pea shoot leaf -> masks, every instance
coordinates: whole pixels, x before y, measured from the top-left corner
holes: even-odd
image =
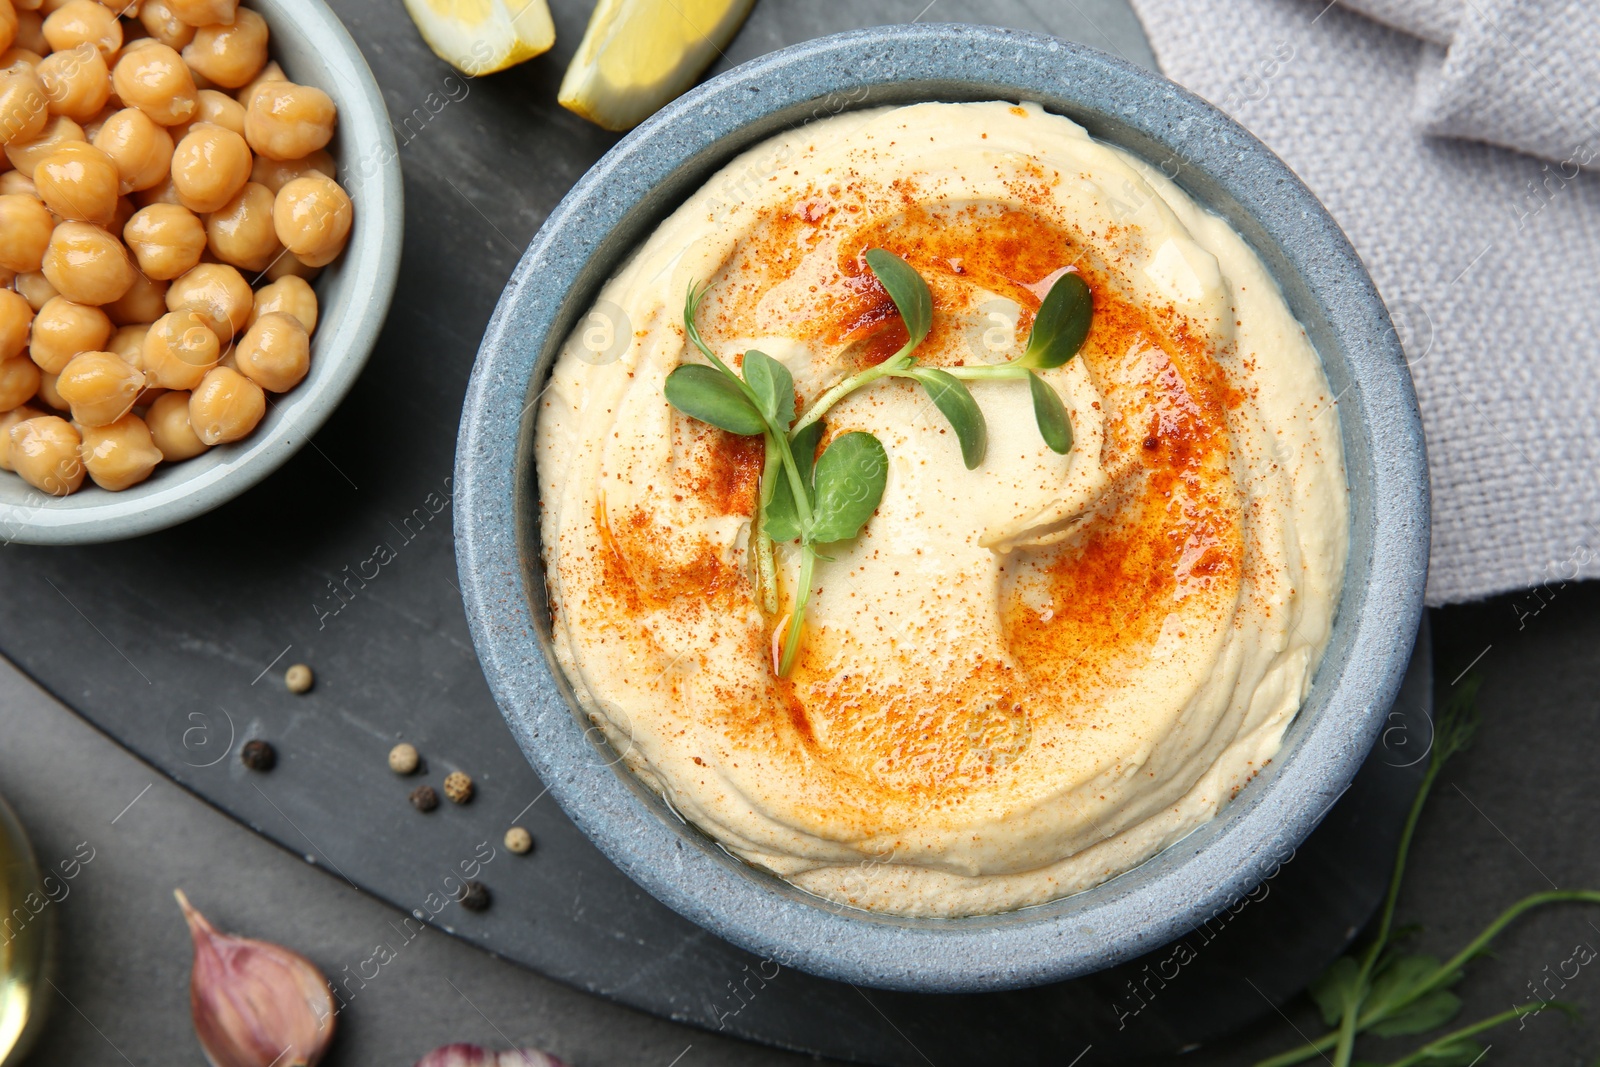
[[[686,415],[736,434],[751,435],[763,433],[766,428],[765,420],[737,383],[716,369],[700,364],[683,364],[669,374],[664,385],[664,394],[670,404]]]
[[[1324,1023],[1331,1027],[1338,1024],[1347,1002],[1353,1003],[1357,996],[1357,987],[1360,981],[1360,965],[1353,957],[1345,956],[1335,961],[1307,989],[1319,1009]]]
[[[780,469],[775,472],[776,478],[772,497],[764,513],[763,528],[767,536],[779,543],[791,541],[802,536],[800,521],[787,472]],[[794,435],[790,445],[802,484],[810,488],[816,447],[823,431],[823,423],[817,422],[807,426]]]
[[[1073,439],[1070,419],[1056,390],[1030,369],[1028,377],[1037,425],[1048,447],[1059,454],[1066,454],[1071,450]]]
[[[882,248],[873,248],[866,251],[865,258],[868,266],[890,296],[901,316],[909,336],[908,348],[913,348],[925,338],[931,329],[932,313],[931,294],[925,282],[916,270],[898,256]]]
[[[966,469],[974,469],[983,461],[987,446],[987,426],[983,413],[965,384],[947,372],[938,368],[913,366],[904,374],[922,384],[930,399],[946,418],[957,435]]]
[[[1419,1061],[1432,1067],[1471,1067],[1483,1058],[1484,1049],[1477,1041],[1467,1038],[1463,1038],[1432,1050]]]
[[[1070,272],[1060,276],[1045,297],[1036,315],[1025,352],[1016,363],[1032,370],[1049,369],[1063,365],[1079,351],[1088,334],[1092,317],[1092,295],[1087,284],[1079,274]]]
[[[1437,971],[1440,962],[1432,956],[1396,954],[1383,962],[1372,980],[1367,999],[1369,1004],[1376,1007],[1383,1007],[1404,999]]]
[[[855,537],[880,503],[885,489],[887,474],[887,456],[882,444],[871,434],[857,431],[843,434],[833,440],[817,461],[814,474],[815,504],[812,527],[805,536],[808,543],[830,543]]]
[[[1369,1032],[1379,1037],[1391,1037],[1423,1033],[1440,1027],[1455,1017],[1461,1009],[1461,1000],[1455,993],[1441,989],[1430,993],[1369,1027]]]
[[[783,364],[762,352],[752,349],[745,353],[742,369],[743,378],[755,394],[763,414],[781,430],[787,431],[795,416],[794,388],[791,374]]]

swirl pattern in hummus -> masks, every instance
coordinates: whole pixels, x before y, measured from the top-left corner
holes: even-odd
[[[599,309],[569,337],[542,398],[536,440],[542,531],[557,655],[584,707],[635,771],[686,817],[742,857],[834,902],[900,914],[951,916],[1018,908],[1084,889],[1128,869],[1209,819],[1273,757],[1306,692],[1330,632],[1347,551],[1347,497],[1334,399],[1315,353],[1258,258],[1230,228],[1149,167],[1035,106],[980,102],[871,110],[816,121],[746,151],[668,218],[601,291]],[[666,374],[692,356],[680,320],[691,281],[711,282],[700,328],[725,359],[758,347],[791,369],[802,407],[843,375],[892,354],[906,339],[897,313],[860,258],[872,245],[898,253],[926,278],[935,298],[935,330],[917,353],[924,364],[1003,362],[1018,354],[1040,299],[1063,270],[1080,270],[1094,292],[1094,326],[1078,358],[1044,375],[1070,411],[1077,443],[1066,457],[1047,450],[1034,424],[1027,387],[1011,380],[971,383],[991,429],[986,462],[966,471],[954,435],[915,383],[888,379],[852,395],[829,413],[828,433],[869,430],[885,444],[891,464],[883,503],[862,534],[818,567],[803,653],[790,679],[775,679],[769,649],[775,623],[757,604],[748,547],[763,448],[675,413],[661,395]],[[799,552],[779,547],[784,599],[792,604]]]

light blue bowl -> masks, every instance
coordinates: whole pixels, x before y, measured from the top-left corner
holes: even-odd
[[[379,88],[359,49],[333,11],[320,0],[248,0],[269,25],[272,55],[292,80],[324,89],[338,106],[338,124],[329,150],[339,163],[340,180],[355,202],[352,228],[345,252],[313,282],[319,301],[319,322],[312,339],[310,374],[286,394],[270,394],[267,414],[251,436],[180,463],[161,464],[147,481],[121,492],[104,491],[87,480],[79,492],[60,499],[40,493],[9,472],[0,472],[0,542],[71,544],[120,540],[173,526],[213,509],[245,491],[282,465],[318,430],[352,387],[377,341],[398,278],[403,227],[403,193],[397,149]]]
[[[926,992],[994,990],[1068,978],[1118,963],[1173,940],[1252,888],[1313,829],[1359,768],[1399,688],[1419,621],[1429,545],[1429,502],[1423,437],[1412,385],[1389,317],[1352,247],[1316,199],[1280,160],[1230,119],[1179,86],[1099,52],[1050,37],[993,28],[915,25],[853,32],[796,46],[743,65],[679,99],[623,140],[579,182],[538,233],[506,289],[484,338],[467,397],[458,444],[456,518],[458,564],[473,638],[495,696],[527,758],[572,819],[621,870],[670,907],[722,937],[785,965],[851,983]],[[581,717],[550,651],[532,452],[537,397],[561,343],[607,277],[660,220],[731,156],[780,130],[842,109],[925,100],[1033,99],[1172,173],[1195,198],[1226,218],[1262,256],[1322,357],[1339,405],[1351,494],[1351,550],[1339,615],[1310,695],[1272,764],[1210,823],[1137,868],[1087,892],[1007,914],[954,920],[906,919],[842,909],[744,865],[679,818],[626,771]]]

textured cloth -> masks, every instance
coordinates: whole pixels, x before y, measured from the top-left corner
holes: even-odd
[[[1281,156],[1321,198],[1361,254],[1397,323],[1417,387],[1429,447],[1433,492],[1433,541],[1427,601],[1438,605],[1600,573],[1600,217],[1600,170],[1579,170],[1579,164],[1600,166],[1600,105],[1600,10],[1589,0],[1357,0],[1365,15],[1324,0],[1132,0],[1166,74],[1225,109]]]

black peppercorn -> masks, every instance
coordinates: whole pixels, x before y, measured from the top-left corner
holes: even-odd
[[[473,880],[468,880],[457,894],[456,900],[465,908],[471,911],[478,912],[484,911],[490,906],[491,898],[489,890],[483,883]]]
[[[270,771],[276,764],[276,753],[272,746],[263,740],[255,739],[246,742],[242,747],[240,754],[241,762],[249,769],[261,772]]]
[[[429,812],[437,808],[439,801],[438,794],[432,786],[422,785],[413,790],[409,795],[409,799],[412,805],[420,811]]]

